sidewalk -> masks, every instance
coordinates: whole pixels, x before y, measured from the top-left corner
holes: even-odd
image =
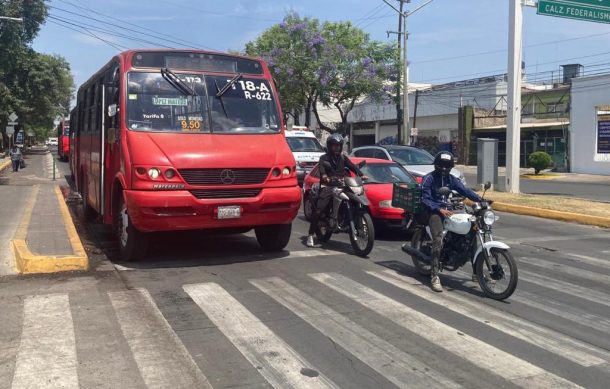
[[[610,185],[610,175],[597,175],[574,173],[570,173],[560,172],[556,173],[552,172],[552,177],[547,179],[557,182],[576,183],[603,184]],[[466,175],[477,175],[477,166],[456,165],[456,168]],[[520,168],[520,175],[533,175],[535,171],[531,168]],[[506,167],[498,167],[498,177],[506,177]]]
[[[73,224],[70,214],[60,190],[60,185],[68,185],[63,177],[58,176],[56,181],[52,180],[53,155],[43,150],[32,150],[26,156],[26,168],[16,173],[6,170],[0,174],[0,196],[3,205],[0,209],[0,217],[4,222],[0,224],[0,246],[2,250],[0,265],[0,275],[19,273],[42,273],[75,270],[85,270],[88,266],[88,260]]]

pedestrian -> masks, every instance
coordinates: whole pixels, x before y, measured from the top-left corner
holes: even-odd
[[[18,172],[19,169],[21,164],[22,158],[23,158],[22,153],[19,147],[15,145],[13,145],[13,146],[9,153],[12,162],[13,172]]]

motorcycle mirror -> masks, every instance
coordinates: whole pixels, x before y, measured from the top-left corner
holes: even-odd
[[[485,183],[484,186],[484,190],[486,190],[486,191],[490,189],[491,187],[491,182],[489,181]]]
[[[443,196],[447,196],[448,195],[452,192],[450,188],[446,187],[441,187],[440,189],[439,187],[438,193]]]
[[[367,164],[366,160],[361,161],[358,165],[360,167],[358,168],[362,168]]]

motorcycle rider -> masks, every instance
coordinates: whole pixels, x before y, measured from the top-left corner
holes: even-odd
[[[319,166],[320,188],[310,223],[309,231],[306,245],[309,247],[316,247],[315,238],[318,221],[330,203],[333,194],[332,187],[340,184],[340,179],[345,177],[348,169],[364,179],[366,178],[355,164],[351,162],[347,156],[342,153],[343,149],[344,139],[341,135],[336,133],[329,136],[326,141],[326,153],[320,157],[318,165]],[[331,220],[330,225],[334,227],[337,221]]]
[[[433,241],[432,246],[431,289],[436,292],[441,292],[443,291],[439,276],[439,263],[442,250],[443,238],[443,222],[444,218],[452,216],[452,212],[446,208],[446,199],[437,192],[442,187],[446,187],[475,202],[480,202],[484,200],[476,193],[467,187],[457,178],[451,175],[450,173],[454,166],[454,157],[449,151],[441,151],[436,156],[434,160],[434,171],[426,175],[423,180],[422,187],[422,200],[424,211],[424,216],[429,226]]]

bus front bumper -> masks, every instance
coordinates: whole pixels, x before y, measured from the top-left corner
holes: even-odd
[[[280,188],[264,188],[258,196],[250,198],[226,199],[197,199],[190,191],[145,191],[131,190],[125,191],[126,203],[131,222],[139,230],[145,232],[180,230],[243,228],[252,228],[256,226],[291,223],[297,215],[301,202],[301,189],[297,186]],[[217,219],[218,207],[227,207],[230,206],[241,206],[241,217],[232,219]]]

